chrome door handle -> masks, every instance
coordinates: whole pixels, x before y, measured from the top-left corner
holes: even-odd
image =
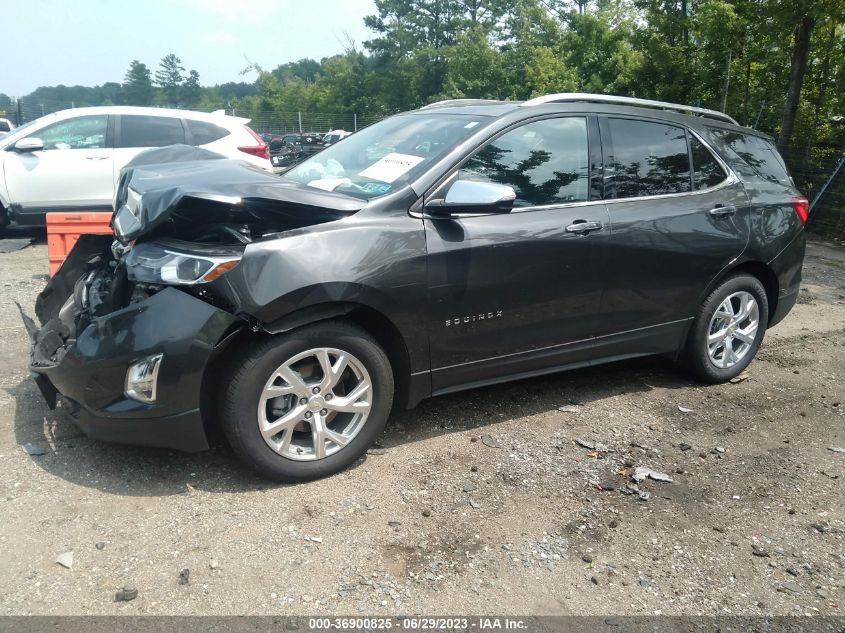
[[[93,160],[97,161],[101,160],[105,160],[109,157],[105,156],[86,156],[84,157],[88,160]]]
[[[565,227],[565,231],[569,233],[582,234],[586,234],[592,231],[600,231],[603,227],[603,223],[596,221],[587,221],[579,220]]]
[[[713,208],[708,211],[711,216],[718,217],[726,217],[735,214],[737,210],[735,206],[731,205],[723,206],[720,205]]]

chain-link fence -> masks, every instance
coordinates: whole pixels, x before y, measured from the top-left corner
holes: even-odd
[[[67,102],[45,99],[21,98],[16,101],[11,109],[6,111],[9,117],[16,125],[20,125],[38,118],[45,115],[62,110],[78,107],[86,104],[79,104],[72,101]]]
[[[811,213],[808,226],[811,231],[831,238],[845,239],[845,152],[837,148],[818,149],[811,155],[804,148],[790,147],[784,149],[782,153],[798,188],[811,202]]]
[[[313,133],[323,133],[338,129],[353,132],[378,121],[382,117],[371,115],[361,115],[354,113],[321,113],[264,111],[256,113],[250,113],[237,110],[227,111],[227,113],[252,119],[249,127],[260,133],[282,134],[294,132]]]
[[[380,120],[380,116],[355,113],[331,113],[266,111],[254,112],[236,109],[226,109],[227,114],[251,119],[250,127],[260,133],[280,134],[293,132],[314,133],[324,133],[332,130],[341,129],[353,132]],[[40,100],[29,98],[21,98],[7,110],[7,115],[17,126],[45,115],[62,110],[83,107],[89,104],[77,103],[72,101]]]

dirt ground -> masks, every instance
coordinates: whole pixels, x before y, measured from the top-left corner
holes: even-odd
[[[841,614],[845,600],[845,453],[829,450],[845,444],[845,249],[816,241],[809,246],[801,300],[785,322],[770,331],[744,382],[709,387],[690,382],[667,360],[651,359],[562,374],[428,400],[415,410],[394,415],[378,449],[352,469],[326,480],[295,486],[270,485],[239,465],[224,444],[200,455],[108,445],[84,438],[63,410],[49,411],[28,376],[28,344],[14,301],[30,311],[47,275],[47,252],[43,242],[0,257],[0,614],[481,614]],[[630,472],[639,465],[670,475],[673,483],[646,480],[633,490]],[[115,592],[128,583],[137,587],[137,599],[115,603]],[[30,456],[21,446],[29,441],[47,451],[43,456]],[[73,552],[72,570],[55,563],[58,556]],[[600,445],[596,451],[580,446],[575,440]],[[188,584],[179,584],[183,569],[189,570]]]

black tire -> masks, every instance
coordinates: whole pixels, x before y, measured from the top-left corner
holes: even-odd
[[[750,363],[756,354],[763,340],[769,316],[768,298],[764,287],[757,278],[748,274],[736,274],[725,279],[711,292],[701,305],[695,318],[682,356],[683,363],[692,376],[703,382],[714,384],[726,382],[740,374]],[[729,296],[742,291],[752,294],[757,303],[759,314],[757,331],[752,343],[742,358],[731,366],[726,368],[718,367],[709,357],[707,341],[712,320],[717,309]]]
[[[344,321],[326,321],[298,329],[283,335],[263,338],[249,345],[234,362],[228,375],[221,407],[221,427],[233,450],[243,462],[266,478],[280,482],[296,482],[313,480],[334,474],[349,466],[369,448],[383,430],[391,410],[394,390],[393,373],[387,356],[374,339],[363,329]],[[372,383],[371,408],[363,425],[349,443],[330,455],[310,461],[300,461],[282,456],[269,447],[260,433],[257,415],[258,407],[264,386],[277,368],[298,354],[314,348],[335,348],[350,353],[364,365]]]

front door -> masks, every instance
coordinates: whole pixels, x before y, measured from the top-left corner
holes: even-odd
[[[87,115],[57,122],[30,134],[42,140],[45,149],[39,151],[22,153],[11,151],[5,156],[5,177],[11,202],[25,210],[30,209],[41,211],[48,209],[93,209],[110,207],[114,193],[113,166],[113,151],[107,144],[108,115]]]
[[[453,180],[486,180],[514,187],[517,197],[512,213],[425,220],[430,301],[430,337],[433,392],[442,392],[464,385],[487,382],[521,373],[530,374],[586,360],[601,300],[603,263],[601,253],[609,234],[607,209],[604,202],[591,195],[591,162],[601,162],[596,135],[588,133],[589,119],[580,115],[536,120],[508,130],[477,150],[461,167]]]

